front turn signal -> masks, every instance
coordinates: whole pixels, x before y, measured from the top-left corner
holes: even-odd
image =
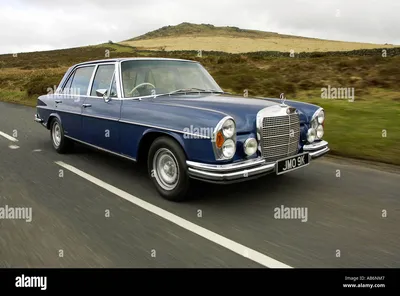
[[[219,149],[220,148],[223,146],[224,142],[224,137],[222,133],[222,131],[219,131],[216,136],[216,145]]]

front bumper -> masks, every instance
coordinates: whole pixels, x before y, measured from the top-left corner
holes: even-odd
[[[249,160],[231,164],[219,165],[212,165],[189,161],[187,161],[188,171],[189,175],[191,178],[213,183],[220,183],[227,184],[245,181],[263,176],[275,172],[276,166],[276,162],[266,162],[265,159],[259,158],[255,159]],[[320,141],[315,143],[303,146],[303,152],[308,152],[311,160],[313,160],[322,156],[329,152],[328,142],[324,141]]]

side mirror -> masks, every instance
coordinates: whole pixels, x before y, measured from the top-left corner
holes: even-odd
[[[111,100],[109,96],[108,95],[108,90],[106,89],[100,89],[96,90],[97,97],[98,96],[104,97],[102,98],[106,101],[104,102],[109,102]]]

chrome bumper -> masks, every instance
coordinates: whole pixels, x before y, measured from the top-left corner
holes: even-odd
[[[37,115],[39,114],[35,114],[34,119],[35,122],[43,123],[43,119],[42,119]]]
[[[219,165],[206,164],[195,162],[187,161],[188,171],[189,175],[191,178],[213,183],[231,183],[240,182],[256,178],[275,172],[276,162],[266,162],[263,158],[259,158],[231,164]],[[313,144],[303,146],[303,152],[308,152],[311,160],[320,157],[329,152],[328,142],[324,141],[321,141]]]

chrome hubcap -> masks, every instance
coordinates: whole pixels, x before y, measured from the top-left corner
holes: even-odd
[[[155,177],[159,185],[165,190],[173,190],[177,185],[179,177],[179,168],[178,163],[175,157],[172,152],[165,148],[160,148],[155,154],[153,160],[154,177]]]
[[[56,121],[53,126],[52,137],[54,145],[57,147],[60,145],[61,139],[61,130],[60,126]]]

